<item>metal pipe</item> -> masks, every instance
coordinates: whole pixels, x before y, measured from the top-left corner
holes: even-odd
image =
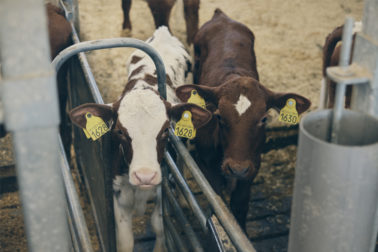
[[[165,217],[164,220],[165,228],[167,228],[169,233],[173,238],[173,239],[175,242],[175,246],[177,251],[188,252],[188,250],[185,245],[181,238],[177,232],[174,225],[170,219],[171,218]],[[169,246],[172,247],[172,244]]]
[[[193,230],[190,223],[189,222],[185,216],[177,201],[176,200],[173,195],[169,188],[167,180],[166,179],[163,183],[166,197],[167,196],[170,203],[173,208],[177,218],[183,228],[184,231],[187,236],[190,243],[192,245],[193,251],[199,252],[203,252],[204,251],[200,244],[200,243],[197,236]]]
[[[83,52],[94,50],[102,49],[106,49],[120,47],[134,47],[139,49],[143,51],[150,56],[154,63],[157,71],[158,86],[158,90],[161,96],[166,100],[166,88],[165,84],[166,78],[164,63],[156,50],[147,43],[143,41],[137,39],[129,38],[109,38],[111,39],[106,39],[87,41],[78,43],[71,46],[65,49],[58,54],[54,59],[52,63],[57,72],[65,61],[72,56],[78,53]]]
[[[201,189],[207,198],[219,220],[235,246],[239,251],[252,252],[256,251],[238,224],[233,215],[232,215],[223,201],[214,191],[204,176],[186,148],[178,137],[174,135],[174,131],[171,127],[169,130],[169,137],[172,142],[178,153],[182,156],[183,160],[192,174]]]
[[[99,90],[93,74],[90,67],[86,56],[84,52],[79,52],[78,57],[82,66],[84,74],[95,102],[95,103],[100,104],[104,104],[104,103],[103,99]],[[74,25],[71,22],[72,32],[72,38],[75,44],[80,43],[80,40]]]
[[[81,250],[85,252],[90,252],[94,251],[92,246],[88,229],[76,190],[72,176],[70,172],[70,167],[67,160],[62,141],[61,137],[59,136],[60,151],[61,169],[63,177],[66,193],[67,199],[69,203],[69,212],[72,216],[72,223],[75,228],[77,232],[76,234]]]
[[[174,177],[176,182],[179,186],[185,198],[189,204],[194,214],[197,218],[198,219],[202,229],[205,232],[207,232],[206,219],[206,217],[203,212],[201,208],[197,202],[189,187],[185,181],[184,177],[181,174],[178,168],[173,160],[171,156],[168,152],[165,152],[165,157],[168,167],[169,167],[171,172]]]
[[[331,131],[331,139],[330,139],[332,143],[338,143],[338,137],[341,117],[344,109],[344,97],[345,93],[346,85],[341,83],[337,83],[336,87],[335,100],[332,120]],[[353,24],[354,22],[351,17],[346,18],[343,30],[341,52],[339,62],[339,66],[344,69],[343,74],[348,75],[348,67],[350,59],[350,54],[351,52]]]
[[[12,132],[14,146],[16,157],[16,165],[26,233],[29,251],[69,251],[70,246],[69,231],[66,215],[67,206],[64,193],[63,180],[59,168],[59,150],[58,133],[59,115],[55,73],[50,65],[50,60],[47,29],[47,21],[43,0],[2,0],[0,4],[0,50],[3,79],[2,101],[4,102],[5,122],[8,130]]]

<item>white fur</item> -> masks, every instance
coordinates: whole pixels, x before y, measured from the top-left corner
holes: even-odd
[[[171,79],[173,87],[176,88],[181,85],[185,84],[185,71],[187,71],[186,61],[190,61],[190,57],[183,45],[176,37],[172,36],[166,26],[160,26],[154,33],[153,37],[147,40],[147,41],[159,54],[163,61],[165,67],[166,73]],[[144,78],[145,74],[156,76],[155,72],[156,68],[151,58],[147,54],[137,49],[130,57],[128,63],[128,70],[129,76],[136,69],[142,65],[144,66],[143,71],[131,78],[131,79],[140,79]],[[167,85],[166,84],[167,92],[167,101],[176,103],[180,102],[176,96],[174,90]],[[141,57],[141,60],[135,64],[129,64],[133,56]],[[155,86],[155,87],[157,91],[157,86]]]
[[[143,190],[133,186],[129,183],[129,179],[127,173],[122,176],[116,176],[113,181],[113,187],[114,193],[113,200],[116,230],[117,244],[117,252],[133,252],[134,242],[132,227],[132,221],[133,213],[136,215],[143,215],[146,208],[147,201],[153,198],[156,198],[156,204],[151,218],[152,226],[156,235],[156,239],[154,251],[164,251],[165,248],[164,243],[163,221],[161,213],[161,186],[152,188],[148,190]]]
[[[144,89],[137,85],[134,89],[127,93],[121,102],[118,112],[118,117],[120,122],[127,130],[132,141],[131,143],[133,152],[132,160],[129,166],[130,183],[134,185],[138,184],[135,178],[132,174],[141,170],[158,173],[154,180],[156,183],[160,183],[161,179],[161,174],[160,165],[158,162],[156,145],[157,146],[156,138],[163,125],[168,119],[165,106],[163,102],[152,89]]]
[[[235,105],[235,107],[240,116],[251,106],[251,102],[250,101],[247,97],[242,94],[239,97],[239,99]]]

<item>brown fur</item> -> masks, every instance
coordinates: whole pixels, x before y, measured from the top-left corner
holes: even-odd
[[[244,25],[229,18],[221,10],[216,9],[213,18],[201,27],[194,39],[195,57],[195,69],[194,76],[195,82],[202,85],[187,85],[179,87],[176,91],[178,97],[185,102],[194,88],[206,101],[207,108],[212,112],[213,116],[210,122],[197,131],[197,136],[194,141],[196,146],[195,159],[216,191],[220,194],[226,178],[236,179],[237,183],[231,194],[230,207],[240,225],[245,229],[245,220],[247,215],[251,184],[259,169],[261,160],[260,156],[265,139],[265,124],[267,110],[271,108],[280,109],[284,106],[288,98],[294,98],[297,102],[297,109],[299,114],[309,108],[310,101],[299,95],[292,93],[275,93],[266,88],[259,82],[259,78],[254,50],[254,34]],[[247,110],[241,115],[237,112],[235,105],[242,94],[252,103]]]
[[[65,19],[64,12],[62,9],[55,6],[50,3],[46,4],[46,8],[48,20],[48,26],[50,45],[50,55],[53,60],[57,54],[62,50],[72,44],[70,35],[72,31],[71,26],[67,20]]]
[[[339,26],[334,29],[326,38],[323,48],[323,64],[322,68],[323,78],[326,78],[326,67],[339,66],[339,61],[341,50],[341,44],[339,43],[342,40],[343,26]],[[328,79],[327,79],[326,83],[326,87],[328,90],[328,98],[327,107],[331,109],[334,105],[336,88],[336,83]],[[345,107],[349,108],[350,106],[352,91],[352,89],[349,85],[346,90],[345,99]],[[353,36],[352,47],[350,62],[351,64],[353,52],[355,36]]]
[[[164,25],[165,26],[169,27],[169,21],[171,10],[176,0],[147,0],[150,9],[153,16],[156,28]],[[196,33],[198,29],[198,19],[199,21],[198,12],[200,0],[184,0],[184,13],[186,22],[187,36],[187,40],[188,44],[191,44]],[[122,29],[132,29],[132,27],[129,14],[131,6],[132,0],[122,0],[122,7],[124,18]]]

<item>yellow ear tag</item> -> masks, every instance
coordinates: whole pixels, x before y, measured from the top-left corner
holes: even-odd
[[[296,103],[295,99],[291,98],[289,98],[286,103],[285,107],[281,109],[279,117],[279,121],[294,125],[299,123],[299,118],[300,120],[298,113],[296,109]]]
[[[84,132],[88,138],[88,134],[92,139],[93,141],[97,140],[99,138],[109,131],[109,129],[102,119],[99,117],[95,116],[89,112],[87,112],[85,116],[87,120],[86,127],[84,130]]]
[[[175,128],[175,135],[181,137],[185,138],[192,139],[194,138],[196,134],[196,130],[193,125],[192,120],[192,115],[190,111],[184,111],[180,120],[176,123]]]
[[[191,95],[187,102],[190,103],[196,104],[197,105],[205,109],[206,109],[206,104],[204,99],[198,94],[197,90],[192,89],[194,90],[191,91]]]
[[[88,140],[89,139],[91,138],[91,137],[87,130],[84,128],[83,129],[83,130]]]

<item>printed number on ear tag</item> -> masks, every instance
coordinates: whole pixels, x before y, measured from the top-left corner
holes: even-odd
[[[279,121],[294,125],[299,123],[299,118],[300,120],[298,113],[296,109],[296,103],[295,99],[289,98],[286,102],[286,103],[285,107],[281,109],[279,117]]]
[[[206,103],[204,99],[198,94],[197,90],[192,89],[194,90],[191,91],[191,95],[187,102],[190,103],[196,104],[197,105],[205,109],[206,109]]]
[[[87,128],[83,129],[84,132],[87,137],[88,138],[92,138],[93,141],[97,140],[99,138],[109,131],[109,129],[103,120],[99,117],[95,116],[89,112],[87,112],[85,116],[87,120],[86,127]]]
[[[190,111],[184,111],[180,120],[176,123],[175,128],[175,135],[181,137],[185,138],[192,139],[194,138],[196,134],[196,130],[193,125],[192,120],[192,115]]]

